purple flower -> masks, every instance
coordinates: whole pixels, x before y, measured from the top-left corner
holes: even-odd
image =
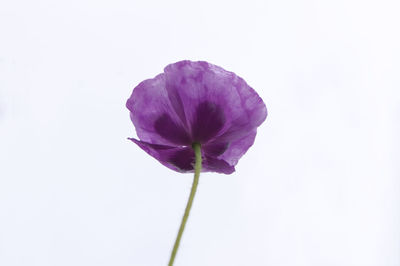
[[[234,167],[242,156],[254,142],[257,128],[267,118],[267,110],[265,104],[255,91],[240,77],[219,67],[206,62],[181,61],[170,65],[164,69],[164,73],[158,75],[154,78],[141,82],[134,90],[126,105],[130,112],[130,116],[140,140],[129,138],[145,151],[170,169],[180,172],[194,172],[193,168],[195,156],[192,147],[192,143],[201,143],[203,161],[202,172],[216,172],[230,174],[235,171]]]

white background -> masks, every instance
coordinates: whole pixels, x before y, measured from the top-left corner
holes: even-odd
[[[400,266],[400,56],[399,19],[400,5],[398,1],[295,1],[66,1],[0,1],[0,265],[81,266],[122,265],[155,266],[166,265],[190,189],[193,176],[176,173],[164,167],[125,138],[135,136],[125,103],[133,88],[141,81],[159,74],[165,65],[182,59],[205,60],[237,73],[259,92],[269,109],[269,117],[260,128],[255,144],[238,164],[236,173],[229,176],[209,173],[202,175],[196,199],[175,265],[212,266],[272,265],[277,266]]]

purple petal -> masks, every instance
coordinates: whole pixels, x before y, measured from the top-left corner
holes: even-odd
[[[207,144],[202,147],[205,154],[207,158],[222,161],[217,164],[214,163],[214,168],[208,168],[210,171],[226,173],[221,170],[216,170],[215,167],[221,167],[221,169],[230,169],[226,168],[226,164],[234,170],[234,166],[238,163],[239,160],[253,144],[255,139],[257,130],[255,129],[249,133],[245,136],[230,143],[224,142],[216,142]]]
[[[175,123],[169,115],[165,113],[160,116],[154,123],[154,127],[157,133],[161,136],[166,140],[170,141],[172,143],[180,145],[190,145],[192,142],[190,137],[183,127]]]
[[[219,142],[215,143],[209,143],[205,145],[202,146],[202,148],[205,154],[210,156],[215,157],[219,156],[225,152],[228,148],[229,147],[229,143],[227,142]]]
[[[188,143],[188,132],[182,123],[180,118],[175,112],[171,105],[165,86],[165,78],[163,73],[154,78],[143,81],[134,89],[132,94],[126,104],[127,107],[130,111],[130,116],[140,140],[151,143],[156,143],[173,146],[177,144],[181,144]]]
[[[194,170],[195,157],[193,149],[190,147],[173,147],[171,146],[154,144],[137,140],[133,138],[128,138],[135,143],[146,152],[157,160],[164,165],[173,170],[184,173],[188,172],[192,173]],[[202,172],[215,172],[227,174],[231,174],[235,171],[234,166],[229,165],[227,162],[221,159],[214,158],[211,156],[203,155]]]
[[[230,144],[226,151],[221,155],[216,158],[221,159],[225,161],[229,164],[231,165],[235,165],[239,162],[238,161],[246,152],[253,144],[256,136],[257,131],[258,130],[254,129],[252,131],[245,136],[242,137],[230,143]]]
[[[192,135],[202,141],[213,141],[213,138],[217,138],[221,137],[221,141],[226,141],[231,142],[241,138],[260,125],[266,118],[267,114],[267,110],[264,103],[255,91],[242,79],[233,73],[225,70],[217,66],[204,62],[181,61],[167,66],[164,70],[165,74],[166,86],[172,107],[179,116],[185,120],[181,122],[191,128]]]
[[[173,155],[168,158],[168,162],[179,169],[182,172],[190,172],[194,170],[195,156],[193,149],[191,147],[189,148],[184,148],[180,150],[175,152]]]
[[[135,138],[128,138],[135,143],[146,152],[150,155],[156,159],[161,163],[171,169],[175,171],[182,172],[193,172],[194,153],[191,148],[183,147],[175,147],[163,145],[154,144],[134,139]]]
[[[211,157],[206,156],[203,163],[203,167],[205,172],[216,172],[226,174],[230,174],[234,172],[235,170],[234,166],[230,165],[225,161],[220,159],[216,159]]]

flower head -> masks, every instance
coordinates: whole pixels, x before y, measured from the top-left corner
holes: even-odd
[[[240,77],[219,67],[206,62],[182,61],[168,65],[163,72],[152,79],[145,80],[135,87],[126,105],[130,112],[130,116],[140,140],[129,138],[145,151],[170,169],[180,172],[193,172],[193,168],[195,157],[192,147],[193,143],[201,143],[203,161],[202,172],[216,172],[230,174],[235,171],[234,167],[240,158],[254,142],[257,128],[267,118],[267,110],[265,104],[255,91]]]

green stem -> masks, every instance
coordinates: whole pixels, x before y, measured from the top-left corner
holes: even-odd
[[[195,154],[195,171],[194,178],[191,191],[189,197],[184,214],[182,220],[175,242],[171,255],[168,265],[169,266],[173,266],[174,261],[178,250],[181,238],[183,234],[184,229],[189,216],[189,215],[195,195],[199,180],[199,178],[201,170],[202,162],[201,151],[201,147],[199,143],[194,143],[192,146],[194,150]]]

